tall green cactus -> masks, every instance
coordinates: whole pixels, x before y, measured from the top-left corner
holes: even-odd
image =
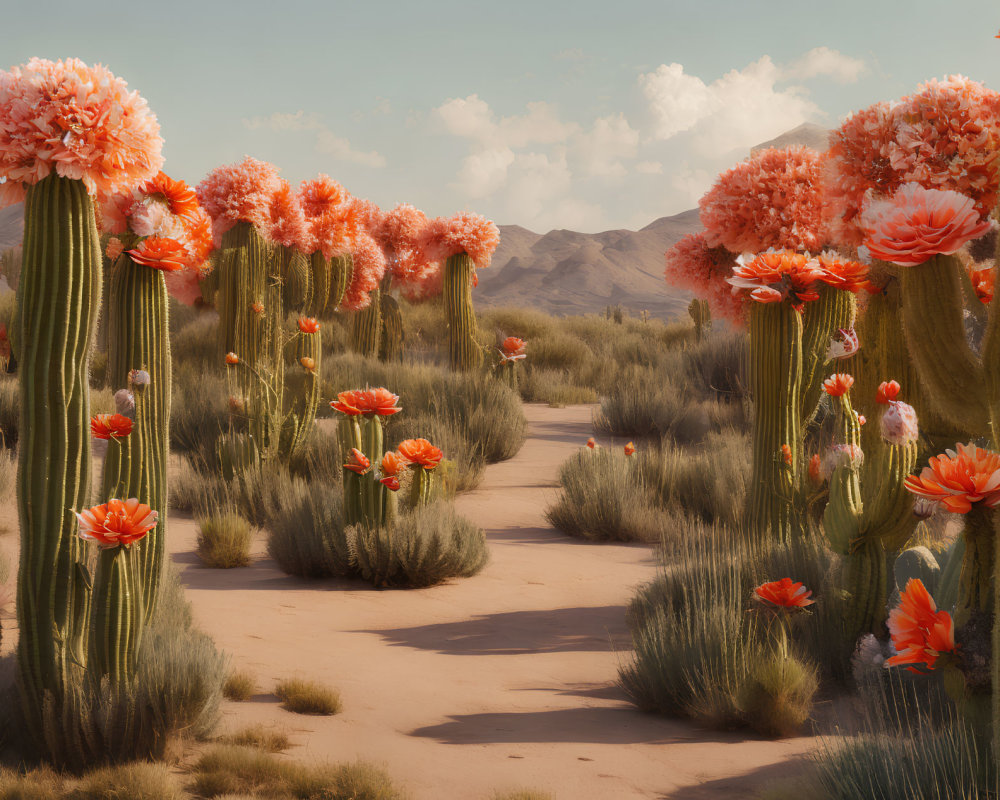
[[[700,342],[711,328],[711,312],[707,300],[696,298],[689,303],[688,310],[689,316],[691,317],[695,327],[696,340]]]
[[[279,274],[283,285],[282,298],[286,312],[304,313],[311,304],[313,289],[309,258],[296,248],[275,245],[276,255],[279,260]]]
[[[71,510],[88,506],[91,477],[90,402],[87,359],[96,329],[101,293],[101,255],[92,202],[82,181],[59,177],[54,173],[27,188],[22,272],[18,292],[18,349],[20,380],[20,435],[17,491],[20,532],[20,561],[17,610],[20,634],[17,663],[29,732],[39,745],[45,742],[41,721],[45,702],[61,705],[73,671],[85,661],[84,645],[88,611],[89,579],[82,564],[76,520]]]
[[[355,352],[369,358],[374,358],[378,356],[382,323],[381,302],[382,290],[377,288],[369,294],[370,300],[368,306],[355,312],[352,321],[352,346]]]
[[[321,251],[317,250],[309,256],[309,269],[312,292],[311,302],[307,307],[307,313],[313,317],[320,318],[326,309],[330,293],[332,270],[330,260],[325,257]]]
[[[475,270],[472,258],[464,252],[448,257],[444,269],[444,300],[449,332],[449,363],[453,370],[471,370],[479,367],[483,359],[483,354],[477,340],[477,325],[471,297],[472,280]]]
[[[112,388],[131,388],[135,401],[135,425],[132,433],[116,446],[109,446],[105,466],[105,484],[110,474],[119,475],[119,487],[105,486],[106,500],[114,487],[123,498],[134,497],[159,512],[158,524],[136,547],[135,566],[138,585],[142,587],[145,619],[150,620],[156,611],[166,555],[170,403],[172,387],[172,367],[169,336],[167,289],[162,271],[135,263],[126,252],[116,260],[111,273],[108,310],[109,344],[108,373]],[[141,370],[148,375],[148,383],[130,383],[130,377]]]
[[[286,344],[286,351],[289,355],[285,375],[283,417],[281,439],[279,448],[281,457],[286,459],[302,448],[313,428],[320,399],[321,388],[320,371],[322,350],[320,333],[300,331]]]
[[[351,253],[345,253],[331,258],[331,274],[327,302],[325,306],[327,312],[331,314],[337,311],[350,284],[353,272],[353,257]]]
[[[134,675],[144,626],[144,592],[136,548],[118,547],[103,549],[99,555],[93,595],[92,632],[90,636],[88,670],[96,678],[107,676],[114,682],[119,682]]]
[[[404,338],[404,332],[402,315],[397,300],[387,292],[382,292],[380,300],[382,323],[380,336],[378,357],[380,361],[394,361],[400,359]]]

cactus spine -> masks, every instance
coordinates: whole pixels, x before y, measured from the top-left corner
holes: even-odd
[[[474,271],[474,264],[470,256],[465,253],[449,256],[445,264],[444,285],[444,295],[445,309],[449,330],[449,362],[452,370],[470,370],[479,367],[482,362],[483,355],[477,341],[477,326],[471,298],[471,284]]]
[[[54,173],[26,189],[23,265],[18,294],[18,352],[20,373],[20,436],[17,493],[20,528],[20,561],[17,610],[20,633],[18,664],[29,734],[42,746],[45,740],[40,724],[47,693],[59,709],[64,699],[74,662],[82,664],[88,594],[73,509],[85,508],[89,500],[91,467],[88,354],[96,329],[101,293],[101,255],[92,202],[82,181],[59,177]]]
[[[312,276],[308,257],[295,248],[277,245],[276,249],[279,260],[279,273],[283,284],[282,297],[285,309],[292,312],[304,312],[312,304]]]
[[[287,459],[304,445],[313,427],[320,399],[321,336],[319,332],[309,333],[298,331],[297,335],[285,346],[291,355],[291,363],[285,374],[284,399],[285,404],[280,446],[280,457]],[[311,361],[312,367],[307,366]]]
[[[136,550],[119,546],[102,550],[100,554],[95,581],[88,668],[94,677],[108,676],[114,683],[129,678],[135,673],[136,662],[144,625],[144,594]]]
[[[132,433],[116,446],[109,446],[105,466],[105,501],[112,496],[127,498],[134,497],[158,512],[158,525],[134,546],[137,551],[133,568],[144,595],[142,605],[147,622],[156,610],[165,559],[167,523],[167,470],[169,454],[169,424],[172,378],[168,317],[168,296],[162,271],[137,264],[124,252],[116,261],[110,279],[108,318],[110,337],[108,373],[113,388],[129,386],[129,375],[134,370],[145,370],[149,375],[149,385],[131,385],[135,400],[135,425]],[[107,486],[109,474],[119,475],[119,486]],[[115,459],[121,459],[119,468],[114,467]],[[101,558],[100,567],[109,562]]]
[[[356,312],[352,321],[352,343],[355,352],[370,358],[378,357],[382,323],[381,302],[382,290],[378,288],[370,293],[368,306]]]
[[[331,276],[328,295],[328,301],[325,307],[328,312],[333,313],[338,309],[351,282],[353,271],[353,256],[348,252],[331,258]]]

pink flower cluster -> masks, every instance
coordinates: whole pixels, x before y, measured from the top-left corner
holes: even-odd
[[[344,187],[325,174],[320,174],[316,178],[302,182],[299,191],[299,200],[305,215],[308,233],[304,249],[306,253],[321,252],[326,259],[351,251],[363,229],[362,215],[354,200]]]
[[[759,152],[720,175],[711,189],[699,201],[701,222],[704,226],[708,244],[713,247],[722,246],[735,253],[758,252],[772,248],[815,252],[825,246],[828,240],[823,217],[821,154],[807,147],[792,147],[784,149],[769,148]]]
[[[370,293],[378,287],[385,273],[386,267],[386,260],[382,250],[374,239],[366,233],[362,233],[358,236],[353,252],[353,266],[350,283],[346,290],[341,304],[343,308],[356,311],[368,306],[371,302]]]
[[[240,163],[216,168],[198,184],[196,190],[200,203],[212,218],[216,246],[221,246],[221,236],[240,222],[248,222],[261,232],[268,231],[270,219],[270,206],[272,197],[281,187],[281,181],[276,167],[269,163],[257,160],[248,156]]]
[[[708,247],[705,233],[687,234],[665,253],[665,276],[668,284],[692,291],[700,298],[707,300],[712,316],[742,323],[746,309],[746,299],[743,293],[735,292],[727,281],[736,262],[732,253],[721,247]]]
[[[38,182],[53,172],[65,178],[82,180],[92,195],[108,195],[129,190],[156,174],[163,164],[162,143],[156,118],[149,110],[146,101],[135,91],[129,92],[126,83],[101,65],[90,67],[77,59],[53,61],[35,58],[25,64],[0,73],[0,177],[7,179],[0,187],[0,206],[20,201],[24,196],[24,187]]]
[[[430,221],[423,229],[419,238],[419,245],[427,261],[436,262],[444,262],[447,258],[464,252],[471,257],[477,269],[489,267],[492,256],[500,242],[499,230],[495,224],[481,215],[467,212],[460,212],[450,217],[438,217]]]
[[[280,179],[279,189],[272,195],[268,208],[268,222],[264,235],[270,240],[280,245],[305,250],[304,246],[308,239],[308,229],[304,213],[297,194],[286,180]]]

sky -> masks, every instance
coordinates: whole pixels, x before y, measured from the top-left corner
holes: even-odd
[[[0,69],[36,56],[102,62],[144,96],[160,120],[168,173],[194,184],[213,168],[249,155],[274,163],[293,184],[322,172],[385,208],[407,201],[435,216],[468,209],[540,232],[561,227],[583,231],[642,227],[657,218],[693,208],[718,173],[748,155],[749,148],[807,121],[831,128],[857,108],[903,96],[929,78],[962,73],[1000,91],[1000,1],[840,0],[834,3],[809,0],[628,0],[559,2],[519,0],[497,2],[332,0],[322,3],[283,0],[279,2],[35,0],[5,7]]]

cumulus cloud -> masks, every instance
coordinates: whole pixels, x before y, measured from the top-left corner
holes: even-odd
[[[784,72],[788,79],[806,80],[817,77],[829,77],[840,84],[856,83],[866,68],[863,60],[848,56],[834,49],[822,46],[809,51],[786,67]]]
[[[613,177],[626,175],[628,171],[622,161],[636,157],[639,143],[639,132],[631,127],[624,114],[619,113],[597,119],[590,130],[581,133],[573,139],[574,157],[579,163],[583,172],[587,175]]]
[[[666,141],[680,133],[690,132],[692,148],[705,155],[718,154],[748,147],[775,136],[805,121],[821,117],[823,113],[800,86],[781,86],[792,73],[791,68],[781,68],[766,55],[739,70],[733,69],[708,85],[699,77],[686,74],[681,64],[662,65],[654,71],[640,76],[639,83],[654,121],[652,138]],[[802,57],[798,77],[823,74],[845,77],[854,69],[837,51],[818,48]]]
[[[650,175],[663,173],[663,165],[661,161],[647,160],[638,162],[635,165],[635,172],[639,174],[645,174]]]
[[[491,148],[467,155],[464,159],[453,186],[471,198],[481,198],[490,196],[501,189],[507,180],[508,169],[515,160],[515,153],[510,148]]]
[[[526,113],[498,118],[489,105],[475,93],[467,97],[451,99],[435,109],[434,114],[448,133],[473,141],[484,147],[523,147],[533,143],[542,144],[554,144],[564,141],[579,128],[575,123],[564,123],[550,104],[543,102],[532,102],[527,104]]]
[[[387,163],[385,158],[376,151],[364,151],[354,148],[347,138],[338,136],[324,124],[320,120],[316,114],[307,114],[302,110],[292,113],[274,113],[270,115],[243,118],[242,125],[249,130],[269,130],[279,132],[311,132],[315,133],[314,148],[317,153],[334,156],[339,161],[377,168],[384,167]]]

